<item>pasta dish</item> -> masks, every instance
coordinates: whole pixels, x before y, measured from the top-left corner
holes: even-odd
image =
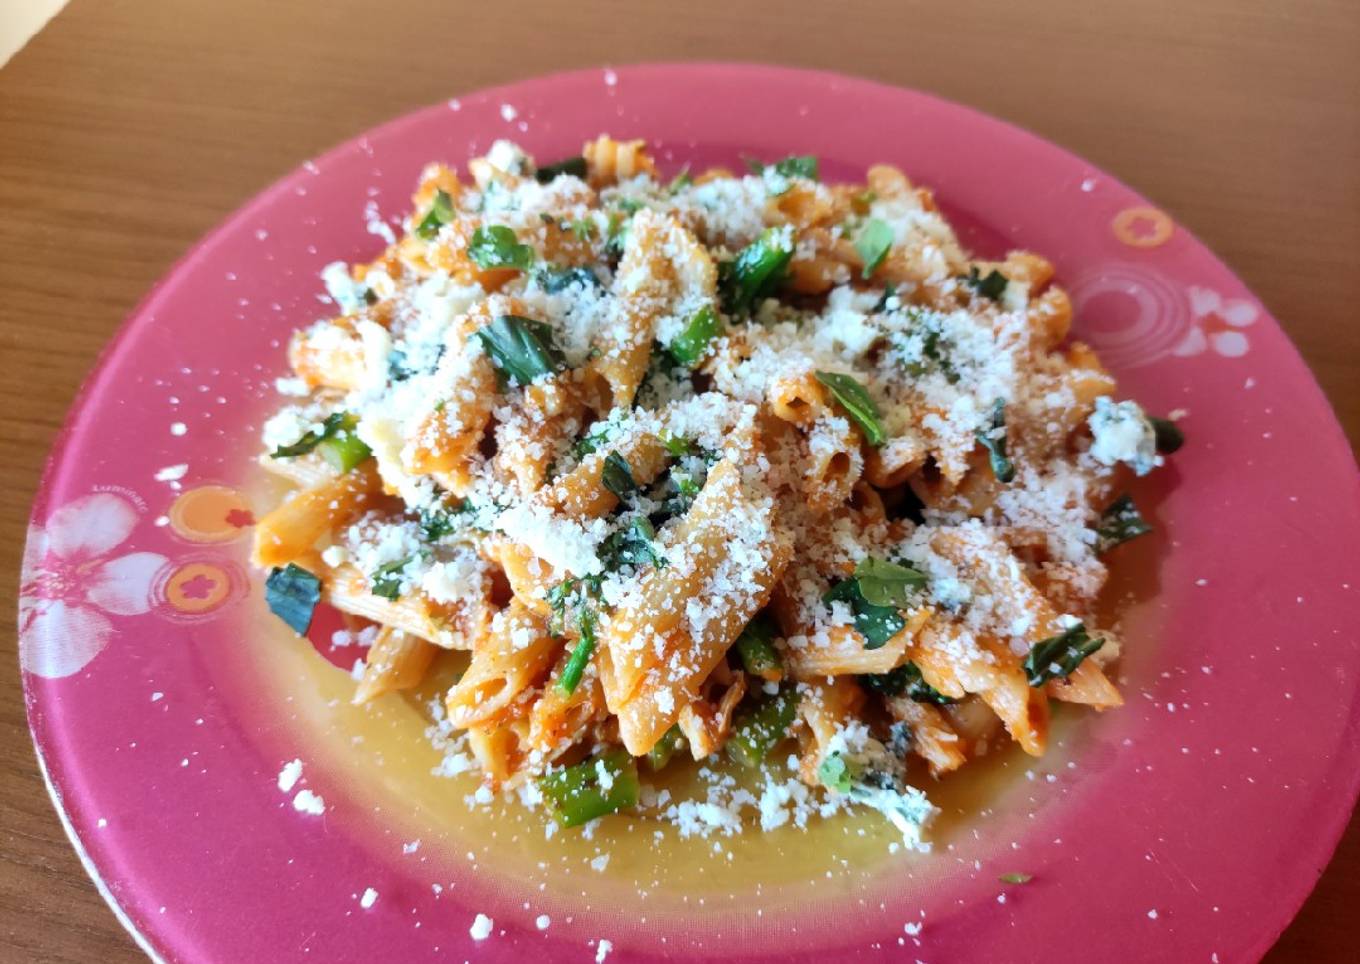
[[[1106,710],[1122,703],[1110,676],[1120,643],[1093,615],[1112,548],[1151,529],[1124,489],[1182,443],[1176,426],[1114,396],[1116,385],[1089,347],[1067,338],[1072,308],[1045,258],[1021,250],[990,262],[966,254],[928,191],[891,166],[870,167],[864,184],[823,184],[813,156],[661,178],[642,142],[597,137],[577,156],[544,166],[505,140],[460,172],[436,163],[422,173],[403,232],[372,264],[331,264],[322,275],[337,311],[292,337],[284,408],[264,425],[262,462],[297,488],[258,522],[254,550],[270,608],[301,634],[323,600],[372,630],[353,698],[360,703],[419,685],[442,650],[466,651],[465,667],[438,707],[444,733],[459,734],[488,794],[511,790],[567,828],[622,810],[723,824],[732,817],[655,791],[652,776],[685,756],[746,774],[744,797],[766,826],[854,807],[875,807],[916,847],[934,810],[921,787],[1010,739],[1034,757],[1045,752],[1052,700]]]

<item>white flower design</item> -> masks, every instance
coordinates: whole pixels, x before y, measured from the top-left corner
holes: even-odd
[[[1243,329],[1253,324],[1259,316],[1259,310],[1255,304],[1245,299],[1223,298],[1217,291],[1192,285],[1187,291],[1192,313],[1192,324],[1185,336],[1173,350],[1173,354],[1184,357],[1198,355],[1211,348],[1220,355],[1227,357],[1242,357],[1249,349],[1249,339]]]
[[[158,553],[135,552],[109,558],[110,553],[127,539],[137,523],[138,511],[127,499],[110,492],[98,492],[70,502],[48,516],[46,527],[30,526],[21,570],[19,612],[20,658],[23,669],[45,678],[62,678],[78,672],[106,647],[115,630],[109,616],[139,615],[151,609],[153,579],[168,560]]]

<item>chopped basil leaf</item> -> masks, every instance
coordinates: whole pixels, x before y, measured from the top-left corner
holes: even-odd
[[[855,573],[861,594],[868,603],[879,606],[893,606],[906,609],[910,604],[908,593],[921,588],[927,583],[927,576],[910,567],[887,561],[867,557],[856,566]]]
[[[1077,623],[1062,633],[1034,644],[1023,663],[1029,685],[1037,688],[1053,678],[1067,678],[1081,663],[1085,658],[1098,650],[1104,643],[1103,637],[1089,638],[1083,623]]]
[[[988,451],[991,468],[996,479],[1003,484],[1011,482],[1016,474],[1013,462],[1008,458],[1005,429],[1005,399],[997,398],[993,404],[987,423],[975,433],[976,440]]]
[[[540,183],[548,183],[561,175],[569,175],[584,179],[587,173],[587,164],[585,158],[581,156],[575,156],[538,168],[535,173],[535,179]]]
[[[269,609],[300,635],[305,635],[309,629],[315,609],[321,594],[321,583],[316,575],[290,562],[286,567],[272,569],[266,580],[266,599]]]
[[[449,194],[442,190],[437,190],[429,211],[416,230],[417,235],[424,240],[433,240],[438,234],[441,227],[452,222],[455,218],[452,200]]]
[[[897,696],[906,695],[915,702],[948,705],[957,701],[944,695],[924,681],[920,668],[913,662],[909,661],[885,674],[866,674],[858,677],[861,684],[871,691],[887,696]]]
[[[771,227],[740,252],[733,261],[724,263],[720,268],[720,286],[724,295],[724,302],[729,314],[748,313],[754,306],[774,292],[783,279],[793,255],[793,248],[787,231]]]
[[[1109,505],[1102,514],[1097,527],[1097,552],[1102,553],[1117,545],[1153,531],[1153,527],[1143,518],[1129,494],[1125,493]]]
[[[535,257],[533,249],[527,245],[519,243],[513,229],[502,225],[492,225],[476,228],[468,248],[468,256],[482,269],[512,268],[524,271],[531,267]]]
[[[515,379],[520,385],[527,385],[539,377],[560,370],[563,360],[553,341],[551,327],[544,322],[513,315],[501,315],[475,333],[499,369]]]
[[[573,448],[573,452],[577,460],[595,452],[608,434],[609,421],[602,420],[594,423],[583,437],[577,440]]]
[[[1177,424],[1168,419],[1150,417],[1148,420],[1154,429],[1156,450],[1161,454],[1172,454],[1181,448],[1185,441],[1184,434]]]
[[[950,356],[940,316],[933,312],[912,310],[908,313],[912,323],[912,331],[919,333],[921,343],[920,360],[914,359],[906,363],[907,372],[918,379],[936,368],[950,384],[958,384],[960,375]]]
[[[1004,293],[1008,282],[1007,278],[994,268],[985,276],[980,276],[977,266],[971,266],[969,275],[962,280],[977,293],[994,301],[999,300]]]
[[[603,290],[604,285],[593,271],[586,267],[558,267],[546,265],[535,272],[534,277],[538,285],[548,294],[557,294],[573,285],[577,285],[583,288]]]
[[[1027,883],[1033,879],[1033,875],[1026,873],[1020,873],[1008,873],[1000,875],[998,879],[1004,883],[1019,885]]]
[[[705,305],[696,312],[667,347],[667,351],[677,364],[686,368],[692,368],[704,357],[713,338],[717,336],[720,329],[719,321],[716,313],[711,306]]]
[[[819,180],[819,163],[817,157],[808,155],[803,156],[793,155],[777,161],[773,166],[778,173],[787,177],[800,177],[812,180]]]
[[[661,569],[667,562],[657,549],[655,543],[656,535],[654,525],[644,516],[639,515],[634,517],[628,526],[613,533],[602,543],[599,555],[606,571],[615,571],[622,565],[651,565]]]
[[[584,241],[593,236],[596,230],[596,224],[591,220],[582,218],[573,220],[568,226],[568,230],[580,241]]]
[[[340,472],[348,472],[372,455],[371,450],[356,434],[357,418],[348,412],[335,412],[325,418],[320,432],[310,431],[290,445],[279,447],[271,454],[271,458],[291,458],[307,454],[315,450]]]
[[[610,451],[604,461],[601,473],[601,481],[605,488],[621,499],[638,490],[638,486],[632,474],[630,464],[616,451]]]
[[[456,517],[470,511],[471,505],[466,499],[457,504],[441,508],[430,507],[421,511],[419,521],[425,541],[436,542],[455,531],[459,527]]]
[[[840,373],[815,371],[816,378],[831,391],[834,397],[850,418],[859,426],[867,442],[874,447],[881,447],[886,440],[876,405],[866,389],[852,376]]]
[[[867,221],[856,236],[854,244],[863,262],[861,277],[867,280],[876,271],[892,248],[895,238],[892,228],[884,221],[875,218]]]
[[[371,577],[371,590],[372,594],[391,600],[395,600],[399,597],[405,569],[414,557],[409,556],[383,565],[374,571]]]
[[[861,592],[858,579],[852,578],[839,582],[823,595],[823,600],[828,603],[842,601],[849,605],[853,614],[856,630],[864,636],[866,641],[865,648],[871,650],[880,648],[905,628],[906,622],[895,607],[874,605],[866,600]]]

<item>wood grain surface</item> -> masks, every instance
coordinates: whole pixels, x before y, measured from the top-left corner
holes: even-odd
[[[87,879],[51,808],[29,744],[15,653],[14,589],[28,510],[49,445],[79,384],[127,312],[182,251],[223,217],[296,164],[360,130],[417,106],[491,84],[568,67],[662,59],[741,59],[834,69],[937,92],[1032,129],[1112,172],[1172,212],[1241,275],[1288,330],[1331,399],[1353,444],[1360,438],[1360,269],[1360,5],[1352,0],[1149,0],[1127,5],[1074,0],[960,3],[696,0],[683,4],[589,0],[543,4],[244,0],[74,0],[0,75],[0,599],[0,961],[124,962],[141,958]],[[1360,887],[1360,825],[1354,822],[1314,894],[1268,958],[1273,963],[1354,960]]]

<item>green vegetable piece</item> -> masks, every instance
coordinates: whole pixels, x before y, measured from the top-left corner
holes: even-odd
[[[819,180],[819,163],[817,157],[808,155],[801,156],[793,155],[777,161],[773,166],[776,172],[787,177],[801,177],[813,180]]]
[[[535,179],[540,183],[549,183],[557,177],[563,175],[569,175],[584,179],[587,173],[587,164],[584,156],[575,156],[538,168],[535,173]]]
[[[693,179],[689,172],[687,164],[670,182],[667,189],[668,194],[674,195],[683,189],[692,185]]]
[[[583,595],[579,604],[577,617],[579,638],[557,683],[560,690],[569,696],[579,684],[596,647],[596,614]]]
[[[747,313],[760,301],[774,292],[783,279],[794,252],[788,232],[771,227],[738,254],[735,260],[724,265],[722,283],[725,303],[730,314]]]
[[[575,827],[594,819],[636,805],[640,788],[635,760],[623,748],[616,748],[548,775],[540,779],[540,788],[551,804],[559,823],[565,827]]]
[[[1148,419],[1153,427],[1157,452],[1165,455],[1174,453],[1181,448],[1185,440],[1184,434],[1177,424],[1168,419],[1153,417]]]
[[[501,315],[475,333],[479,341],[500,370],[522,385],[528,385],[537,378],[560,370],[563,366],[563,358],[553,341],[551,327],[544,322],[513,315]]]
[[[895,241],[893,229],[885,222],[874,217],[865,223],[855,238],[855,247],[863,262],[861,277],[866,280],[871,277],[889,253]]]
[[[997,398],[994,402],[987,423],[975,433],[976,440],[988,451],[991,468],[996,479],[1003,484],[1011,482],[1015,475],[1015,467],[1007,455],[1005,428],[1005,399]]]
[[[678,748],[683,744],[683,737],[678,725],[672,725],[647,754],[646,759],[649,767],[653,772],[657,772],[665,768]]]
[[[833,396],[852,421],[856,423],[863,433],[866,441],[873,447],[880,447],[885,443],[886,437],[875,402],[861,383],[853,377],[843,373],[816,371],[814,376],[831,391]]]
[[[480,226],[474,233],[468,248],[468,256],[482,269],[511,268],[526,271],[532,266],[535,257],[533,249],[528,245],[519,243],[513,229],[502,225]]]
[[[725,746],[729,757],[738,763],[749,768],[758,768],[773,748],[783,740],[796,715],[798,698],[794,687],[785,687],[778,693],[762,702],[752,711],[738,719]]]
[[[300,635],[306,635],[321,594],[321,583],[316,575],[290,562],[286,567],[272,569],[266,580],[266,601],[270,610]]]
[[[858,677],[861,684],[868,690],[890,697],[905,695],[916,702],[938,705],[948,705],[957,701],[946,696],[925,682],[919,668],[914,662],[909,661],[885,674],[866,674]]]
[[[574,285],[587,289],[603,290],[604,286],[596,274],[588,268],[579,266],[573,267],[564,267],[544,266],[535,273],[535,279],[540,287],[547,293],[556,294]]]
[[[404,571],[414,557],[408,557],[385,564],[376,569],[371,577],[371,592],[375,595],[391,600],[399,599]]]
[[[993,269],[985,276],[980,276],[977,266],[972,266],[968,276],[962,280],[977,293],[994,301],[1000,300],[1005,291],[1009,280],[998,271]]]
[[[668,352],[678,365],[691,369],[700,362],[707,352],[710,343],[720,332],[720,324],[717,314],[711,306],[705,305],[696,312],[667,347]]]
[[[442,190],[437,190],[429,211],[416,228],[417,235],[424,240],[433,240],[438,234],[441,227],[452,222],[455,217],[452,200],[449,194]]]
[[[1026,873],[1014,872],[1000,875],[998,879],[1004,883],[1016,885],[1021,885],[1027,883],[1033,879],[1033,875]]]
[[[906,622],[895,607],[874,605],[866,600],[862,594],[858,580],[851,578],[836,584],[822,597],[825,602],[843,601],[849,605],[854,616],[856,630],[864,636],[866,641],[865,648],[871,650],[880,648],[905,628]]]
[[[605,458],[601,474],[601,481],[605,488],[621,499],[638,490],[638,486],[632,474],[630,464],[616,451],[611,450]]]
[[[779,682],[783,676],[782,659],[773,644],[775,628],[771,619],[763,612],[751,620],[734,642],[745,672],[771,682]]]
[[[1097,527],[1097,552],[1102,553],[1122,543],[1153,531],[1153,527],[1143,518],[1129,494],[1125,493],[1109,505],[1102,514]]]
[[[1053,678],[1067,678],[1081,663],[1085,658],[1098,650],[1104,643],[1103,637],[1089,638],[1083,623],[1077,623],[1062,633],[1034,644],[1023,664],[1029,685],[1037,688]]]
[[[832,753],[823,759],[818,768],[818,777],[822,784],[830,789],[843,794],[848,794],[860,776],[860,768],[848,761],[839,753]]]
[[[928,577],[913,568],[897,563],[867,557],[857,565],[854,575],[859,584],[859,590],[865,601],[873,605],[906,608],[910,605],[909,593],[925,586]]]
[[[575,219],[570,223],[569,228],[570,232],[580,241],[585,241],[594,235],[596,230],[596,225],[592,220],[585,218]]]
[[[334,467],[341,472],[348,472],[371,455],[371,450],[355,435],[358,419],[348,412],[335,412],[325,418],[320,432],[310,431],[302,436],[297,442],[277,448],[269,457],[274,458],[290,458],[304,455],[316,450]]]

